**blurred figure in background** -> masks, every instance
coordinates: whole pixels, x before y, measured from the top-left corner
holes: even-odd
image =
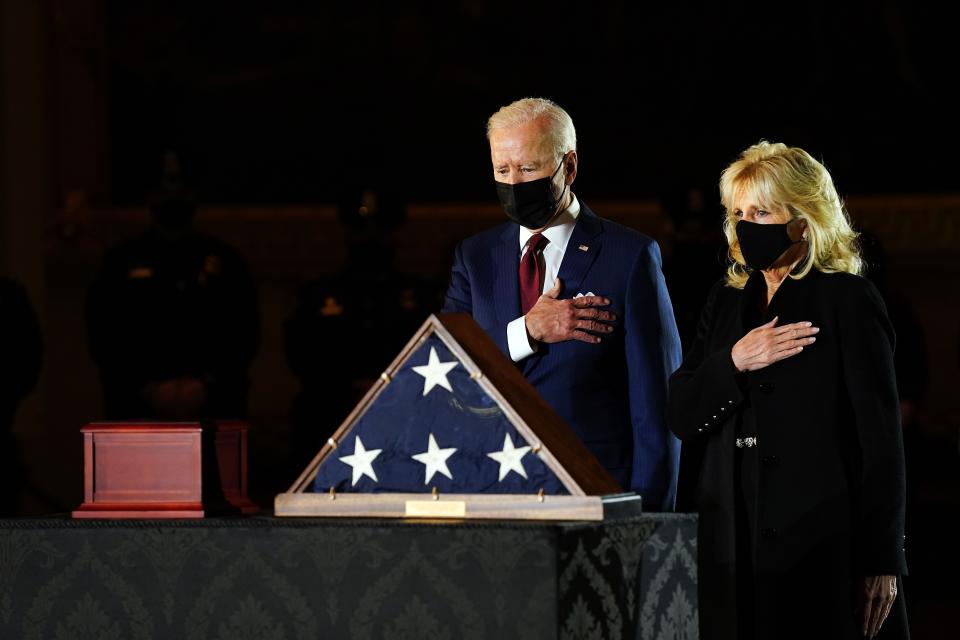
[[[0,363],[0,488],[0,517],[16,515],[18,496],[23,485],[23,472],[18,453],[18,443],[12,431],[17,409],[20,403],[37,386],[42,360],[42,344],[40,331],[36,315],[25,290],[20,284],[8,278],[0,277],[0,339],[2,343]]]
[[[917,413],[928,388],[929,375],[924,331],[913,305],[889,286],[888,259],[878,236],[868,232],[861,232],[859,240],[862,255],[867,265],[865,276],[872,281],[884,299],[890,320],[896,332],[897,346],[894,356],[894,361],[897,377],[897,384],[901,405],[902,424],[905,431],[910,431],[917,417]]]
[[[340,273],[308,281],[301,287],[297,308],[285,324],[286,355],[290,368],[301,384],[301,390],[292,401],[291,464],[298,468],[311,459],[435,308],[438,287],[397,269],[395,231],[404,221],[405,207],[401,199],[388,190],[369,188],[348,189],[338,200],[339,218],[347,228],[349,244],[347,262]]]
[[[955,568],[960,566],[960,553],[954,541],[960,522],[960,459],[955,438],[946,436],[940,426],[932,423],[924,410],[923,403],[929,384],[929,371],[925,332],[913,304],[891,284],[890,264],[880,238],[870,232],[862,232],[860,238],[861,252],[867,264],[866,276],[873,282],[885,300],[889,316],[897,337],[897,346],[894,358],[900,404],[906,464],[907,511],[911,522],[910,538],[919,543],[910,545],[911,575],[906,578],[912,593],[918,596],[907,601],[908,606],[916,606],[925,599],[941,599],[957,595],[958,589],[955,578]],[[918,619],[924,614],[917,610]]]
[[[166,419],[239,418],[245,416],[248,387],[247,369],[259,347],[259,316],[255,286],[243,259],[234,249],[197,231],[193,224],[196,196],[185,184],[177,154],[168,151],[164,157],[162,186],[148,198],[154,222],[147,232],[108,251],[104,258],[102,267],[88,294],[87,319],[89,350],[100,371],[106,419]]]
[[[664,256],[664,274],[670,293],[682,345],[691,345],[696,335],[696,329],[703,301],[707,296],[713,284],[724,275],[726,243],[718,223],[723,217],[722,209],[707,204],[708,193],[712,196],[713,191],[696,182],[670,190],[660,197],[661,206],[671,221],[672,233],[669,241],[669,254]]]

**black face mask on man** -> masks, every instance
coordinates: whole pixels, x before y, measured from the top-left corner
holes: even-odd
[[[756,270],[763,270],[768,268],[793,245],[804,241],[802,240],[792,240],[786,230],[789,223],[779,224],[762,224],[742,220],[737,223],[735,229],[742,255],[747,266]]]
[[[529,229],[539,229],[545,226],[557,212],[557,208],[562,200],[566,190],[566,183],[558,198],[553,198],[553,180],[563,165],[566,158],[565,153],[559,165],[551,176],[527,182],[512,184],[500,182],[495,182],[498,197],[505,212],[509,218],[520,225]]]

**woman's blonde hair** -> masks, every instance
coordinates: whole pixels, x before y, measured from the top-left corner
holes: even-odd
[[[761,141],[747,149],[721,174],[720,185],[721,200],[727,212],[723,224],[728,243],[729,266],[726,275],[727,284],[735,288],[743,288],[750,274],[742,255],[735,229],[737,223],[736,202],[741,195],[748,194],[756,199],[758,208],[774,211],[783,210],[791,214],[791,219],[802,218],[807,222],[805,237],[808,243],[808,252],[800,268],[789,276],[796,279],[803,278],[814,268],[824,272],[843,272],[860,274],[863,266],[856,240],[859,235],[852,228],[849,217],[826,168],[802,149],[765,141]]]

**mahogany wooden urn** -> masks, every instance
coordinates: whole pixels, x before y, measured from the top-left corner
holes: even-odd
[[[84,444],[84,502],[73,513],[74,518],[107,519],[201,518],[207,513],[255,513],[259,508],[247,498],[247,424],[236,421],[203,423],[161,423],[157,422],[91,423],[81,428]]]

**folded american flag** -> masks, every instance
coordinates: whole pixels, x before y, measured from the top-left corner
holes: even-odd
[[[336,447],[320,464],[313,485],[313,491],[406,493],[429,492],[434,488],[443,493],[496,493],[519,494],[536,493],[542,489],[545,494],[568,495],[568,491],[532,448],[538,443],[526,442],[497,404],[483,389],[437,335],[431,333],[403,362],[391,380],[346,433],[342,434]]]

